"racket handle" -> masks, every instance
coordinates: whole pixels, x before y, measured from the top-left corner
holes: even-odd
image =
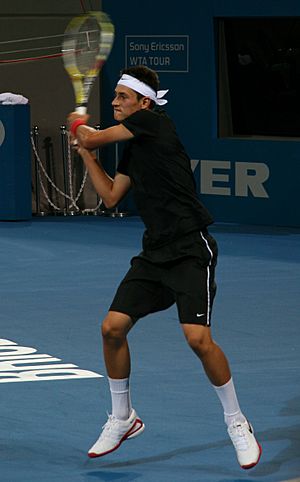
[[[77,106],[75,110],[78,114],[82,115],[85,115],[87,113],[87,109],[86,106],[79,106],[78,107]]]

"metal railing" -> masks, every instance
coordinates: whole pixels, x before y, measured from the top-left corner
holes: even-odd
[[[51,138],[45,138],[43,147],[45,154],[45,158],[43,162],[41,159],[41,148],[40,131],[38,126],[33,127],[31,133],[31,142],[34,160],[34,204],[33,215],[39,216],[54,215],[74,216],[79,214],[84,215],[104,215],[114,217],[124,217],[127,213],[119,211],[118,207],[113,210],[105,210],[100,197],[95,193],[95,206],[87,208],[82,208],[79,201],[87,185],[88,171],[84,169],[79,187],[76,190],[74,179],[78,180],[81,172],[76,172],[75,166],[82,165],[74,161],[74,158],[77,154],[71,149],[70,136],[65,125],[60,126],[60,143],[62,163],[62,178],[57,182],[57,176],[54,171],[52,150],[53,152],[53,147]],[[116,144],[115,151],[115,167],[117,167],[119,161],[118,144]],[[99,161],[101,151],[97,150],[97,158]],[[100,126],[95,126],[96,129],[100,129]]]

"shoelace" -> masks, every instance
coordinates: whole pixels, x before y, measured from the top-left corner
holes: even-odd
[[[103,430],[102,435],[106,435],[110,432],[111,432],[113,428],[116,424],[117,423],[117,419],[112,415],[109,415],[108,413],[108,419],[107,421],[102,427]]]
[[[238,424],[233,424],[233,426],[229,429],[232,440],[235,446],[238,450],[247,450],[249,446],[248,437],[247,438],[248,432],[248,427],[244,425]]]

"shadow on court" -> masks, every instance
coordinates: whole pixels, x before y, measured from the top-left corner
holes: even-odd
[[[262,459],[258,466],[250,471],[252,478],[232,478],[230,482],[248,482],[279,472],[282,466],[288,462],[299,461],[300,447],[300,426],[296,425],[289,427],[272,429],[257,434],[258,440],[262,442],[263,450]],[[103,481],[124,480],[134,480],[141,475],[126,472],[125,474],[115,473],[110,471],[106,473],[102,470],[128,468],[142,466],[146,464],[160,463],[174,459],[174,463],[177,464],[176,459],[185,455],[189,455],[217,449],[221,449],[231,445],[227,439],[215,443],[203,444],[185,447],[162,453],[158,455],[140,458],[127,461],[114,462],[110,463],[98,461],[101,465],[101,469],[85,474],[89,477]],[[192,469],[199,471],[199,477],[207,472],[218,474],[227,472],[228,476],[233,471],[227,470],[223,467],[209,465],[200,463],[201,454],[199,458],[199,465],[186,467],[182,464],[181,470],[186,472],[188,478],[188,471]],[[285,442],[289,443],[288,447],[282,450],[270,461],[264,462],[264,443],[269,442]],[[217,482],[223,482],[219,478]],[[232,453],[233,460],[234,462],[234,453]],[[230,480],[226,477],[226,481]]]
[[[118,468],[135,466],[142,465],[150,463],[161,462],[169,460],[181,456],[188,454],[199,453],[204,451],[213,449],[220,448],[230,445],[230,441],[226,440],[214,443],[204,444],[181,448],[170,451],[154,456],[145,457],[128,461],[108,463],[101,464],[101,468]]]

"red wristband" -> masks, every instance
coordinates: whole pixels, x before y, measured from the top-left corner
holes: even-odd
[[[77,129],[80,125],[86,125],[86,122],[82,119],[79,118],[74,121],[73,122],[70,127],[70,131],[73,136],[76,137],[76,133]]]

